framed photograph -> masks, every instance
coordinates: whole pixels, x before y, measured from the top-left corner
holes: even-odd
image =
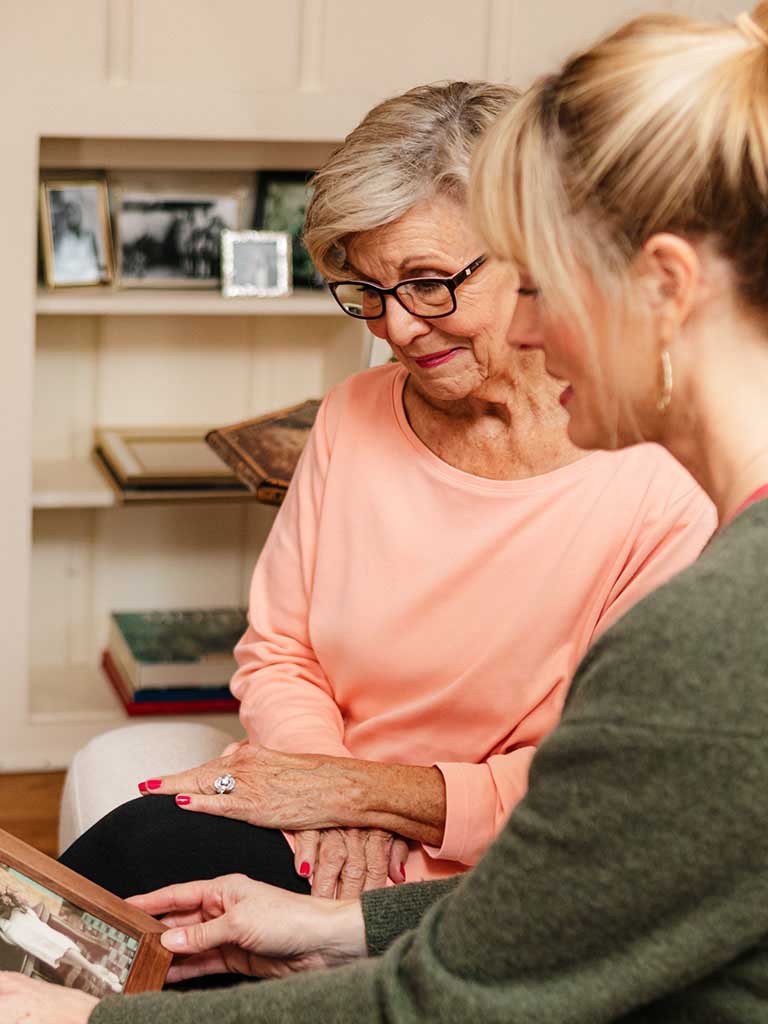
[[[236,230],[244,225],[244,197],[239,194],[225,194],[118,189],[114,195],[114,214],[118,261],[118,283],[125,287],[218,287],[221,277],[221,235],[224,230]]]
[[[292,239],[292,274],[294,287],[324,287],[324,281],[315,268],[302,241],[306,209],[312,194],[311,179],[313,171],[264,171],[259,174],[254,226],[260,230],[289,232]]]
[[[53,983],[82,990],[99,998],[114,993],[136,993],[162,988],[172,955],[161,946],[159,938],[164,926],[122,900],[0,829],[0,969],[18,972]]]
[[[292,246],[291,236],[286,232],[256,231],[224,231],[221,238],[222,256],[222,293],[228,297],[253,296],[272,297],[290,294],[292,287],[291,254]]]
[[[40,188],[40,222],[44,277],[48,287],[91,286],[110,282],[113,276],[112,249],[107,184],[103,181],[50,180],[42,182]]]

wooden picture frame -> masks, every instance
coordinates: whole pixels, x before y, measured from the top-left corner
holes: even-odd
[[[0,969],[13,970],[57,984],[81,989],[100,998],[116,992],[128,994],[161,989],[173,955],[158,941],[164,925],[8,833],[0,829]]]
[[[43,272],[46,285],[50,288],[67,287],[92,287],[110,283],[114,277],[108,189],[106,181],[99,179],[80,180],[78,179],[44,179],[40,184],[40,226]]]

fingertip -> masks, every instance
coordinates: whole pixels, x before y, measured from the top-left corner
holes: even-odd
[[[299,872],[298,870],[299,875],[305,878],[309,877],[311,873],[311,864],[305,860],[300,863]]]
[[[171,929],[161,934],[160,939],[162,945],[170,951],[178,952],[186,948],[187,944],[186,932],[182,929]]]
[[[180,794],[175,797],[175,802],[178,806],[183,807],[188,806],[191,802],[191,797],[187,795]]]

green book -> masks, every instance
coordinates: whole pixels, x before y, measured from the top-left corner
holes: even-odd
[[[233,650],[247,628],[247,612],[244,608],[220,607],[220,608],[133,612],[116,612],[111,615],[108,652],[133,691],[174,687],[206,687],[227,685],[236,668]]]

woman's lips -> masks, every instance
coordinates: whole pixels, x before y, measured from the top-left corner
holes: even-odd
[[[569,384],[563,391],[559,397],[559,401],[562,406],[566,407],[568,403],[574,395],[573,389]]]
[[[441,365],[449,360],[463,349],[459,347],[447,350],[419,357],[414,357],[414,362],[422,368],[432,368]]]

